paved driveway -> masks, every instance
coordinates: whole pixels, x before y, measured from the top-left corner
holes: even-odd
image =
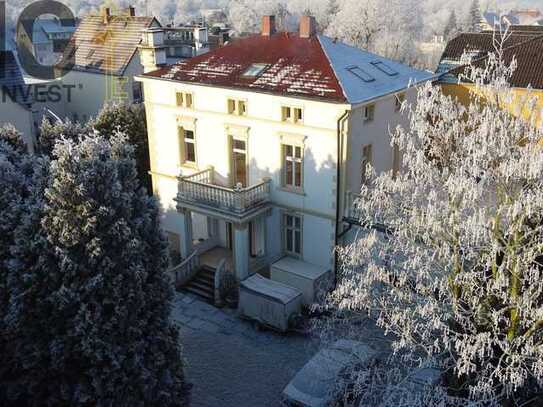
[[[193,384],[192,395],[192,406],[199,407],[245,407],[278,406],[282,390],[299,370],[317,351],[314,343],[308,338],[297,336],[285,336],[266,331],[257,332],[251,324],[236,317],[233,310],[220,310],[191,296],[177,293],[172,318],[178,324],[186,362],[187,379]]]

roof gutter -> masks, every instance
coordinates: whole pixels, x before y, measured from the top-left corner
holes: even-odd
[[[429,81],[433,82],[438,81],[444,75],[440,74],[435,74],[428,77],[428,78],[416,81],[410,82],[408,86],[387,92],[374,98],[367,99],[362,101],[352,102],[353,110],[354,110],[371,103],[378,102],[391,96],[414,89]]]

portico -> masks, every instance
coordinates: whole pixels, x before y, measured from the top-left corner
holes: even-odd
[[[269,180],[265,179],[253,186],[245,188],[227,188],[213,183],[213,169],[207,169],[189,176],[179,178],[179,193],[177,199],[177,211],[179,215],[181,228],[179,232],[179,251],[183,259],[187,258],[196,250],[202,261],[206,253],[214,250],[213,256],[208,256],[209,263],[216,262],[218,256],[224,256],[227,266],[229,265],[238,280],[243,280],[260,267],[264,266],[266,255],[266,242],[265,219],[270,213],[269,196]],[[207,265],[213,268],[213,263]]]

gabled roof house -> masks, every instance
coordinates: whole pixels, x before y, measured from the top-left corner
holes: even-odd
[[[514,59],[516,63],[516,68],[510,80],[510,84],[519,97],[526,95],[529,90],[538,104],[536,111],[543,112],[543,56],[543,27],[533,26],[512,26],[506,34],[491,32],[461,34],[449,42],[442,56],[437,72],[440,76],[439,81],[444,92],[457,98],[467,106],[470,102],[470,90],[474,86],[463,78],[467,61],[476,66],[483,67],[487,62],[489,55],[496,52],[496,48],[500,42],[500,35],[505,35],[503,54],[504,62],[509,65]],[[518,107],[512,106],[510,111],[514,114],[523,114],[527,112],[519,112]],[[541,121],[541,115],[535,119]],[[468,57],[469,62],[462,58]]]
[[[33,101],[33,93],[30,87],[26,84],[20,67],[13,50],[0,51],[0,125],[11,123],[22,133],[28,145],[32,145],[32,137],[34,130],[33,115],[32,111]]]
[[[105,102],[110,101],[124,101],[128,103],[141,100],[141,90],[138,83],[134,82],[133,77],[143,72],[139,57],[138,47],[142,39],[142,31],[149,28],[160,27],[159,22],[153,17],[136,16],[134,8],[130,7],[126,10],[114,15],[109,8],[104,8],[99,15],[90,15],[82,18],[65,51],[66,55],[71,55],[74,59],[74,65],[62,80],[64,85],[72,86],[69,99],[65,100],[65,115],[75,120],[85,121],[98,113]]]

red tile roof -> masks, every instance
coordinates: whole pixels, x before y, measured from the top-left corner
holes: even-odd
[[[346,98],[331,65],[316,36],[309,38],[300,38],[298,34],[282,32],[268,37],[257,35],[235,40],[225,46],[183,62],[148,73],[144,76],[225,87],[291,95],[321,98],[345,103]],[[259,77],[247,77],[242,74],[255,62],[270,65]]]
[[[75,54],[75,65],[73,69],[78,70],[105,74],[122,75],[137,49],[142,37],[142,30],[154,26],[159,26],[158,22],[152,17],[145,17],[121,15],[110,16],[106,24],[103,17],[89,15],[81,20],[65,51],[66,55]]]

